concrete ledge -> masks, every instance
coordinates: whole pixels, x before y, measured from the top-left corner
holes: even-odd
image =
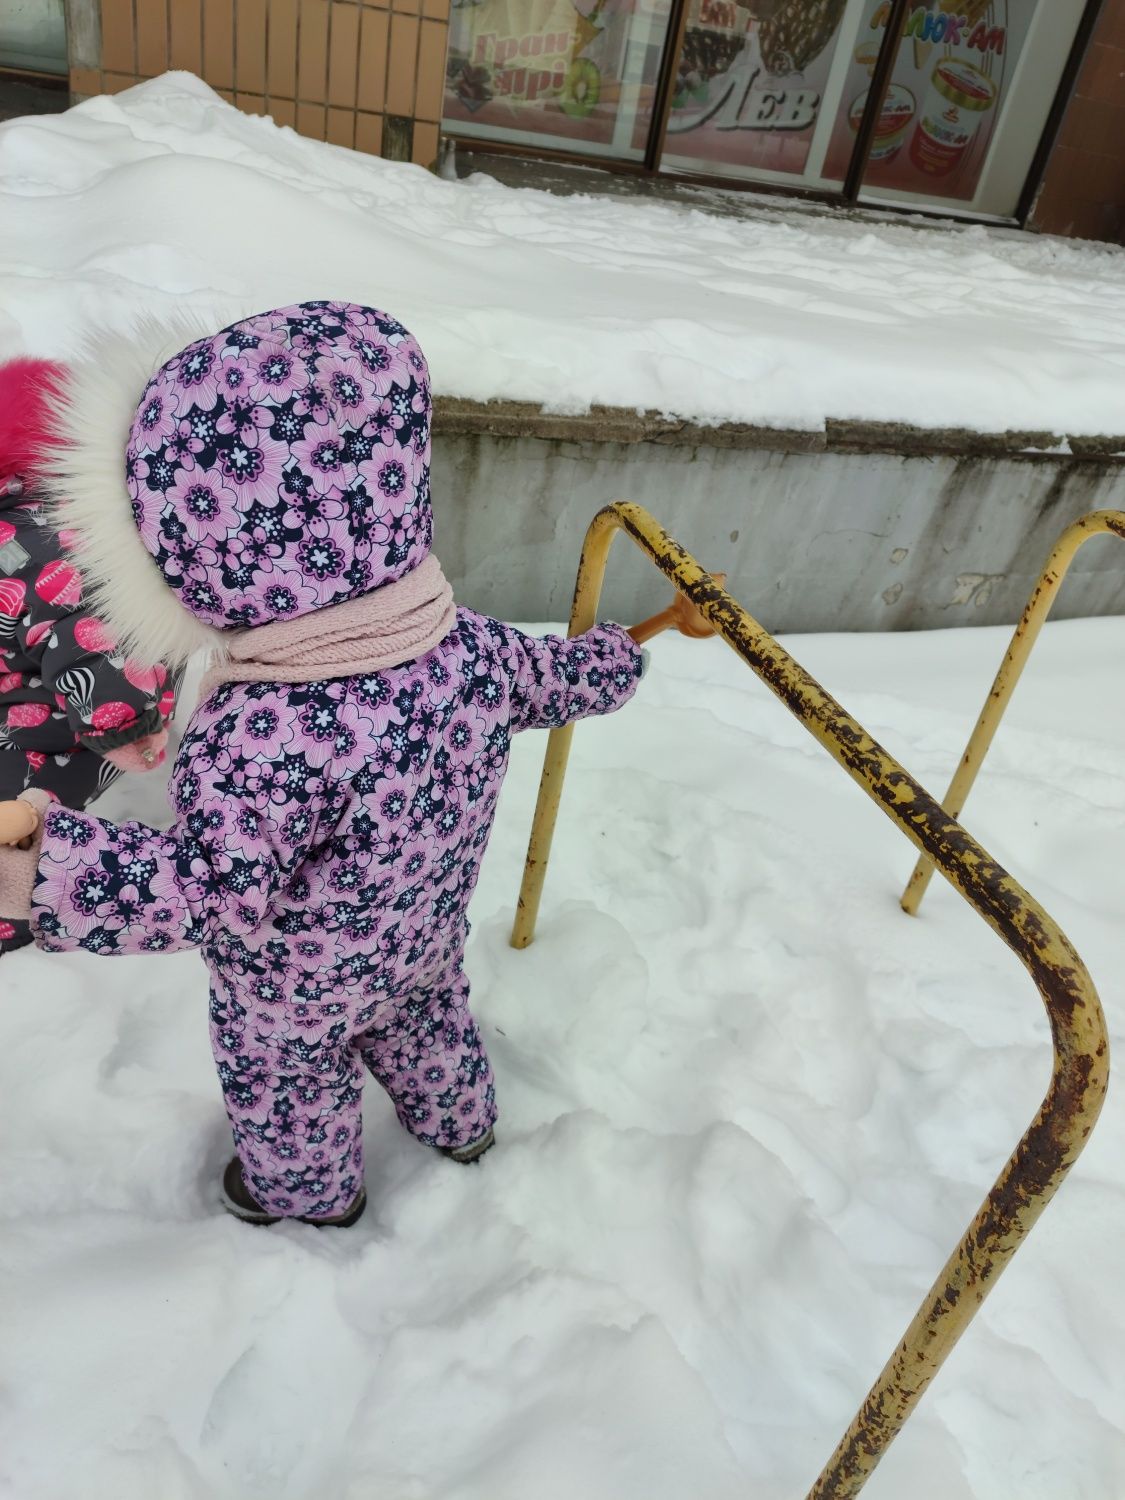
[[[905,456],[1008,457],[1066,463],[1085,459],[1125,466],[1125,436],[1074,437],[1043,431],[980,432],[959,428],[923,428],[902,424],[829,419],[823,430],[780,429],[739,423],[702,424],[654,412],[596,405],[581,415],[547,412],[538,403],[506,400],[478,402],[464,398],[435,397],[435,431],[442,436],[468,436],[586,443],[647,444],[786,453],[876,453]]]
[[[437,396],[434,405],[434,430],[444,435],[468,435],[598,443],[651,443],[798,452],[822,452],[826,446],[825,432],[778,429],[735,423],[704,425],[654,412],[594,405],[586,414],[549,413],[535,403],[504,400],[480,403],[468,399]]]
[[[460,601],[514,619],[565,619],[584,532],[593,514],[614,498],[640,499],[696,555],[729,573],[735,591],[772,631],[929,629],[1012,622],[1017,619],[1058,534],[1083,513],[1122,505],[1125,443],[1113,436],[1085,440],[1077,453],[1050,433],[983,434],[835,421],[822,432],[787,432],[729,424],[716,430],[651,413],[608,409],[567,416],[545,413],[534,403],[438,401],[434,432],[433,479],[439,552]],[[1085,546],[1052,613],[1058,618],[1125,611],[1125,544],[1104,536]],[[626,549],[610,572],[603,613],[611,619],[644,618],[667,603],[667,583]]]
[[[827,451],[857,453],[889,453],[914,457],[932,454],[985,457],[1046,454],[1057,459],[1063,440],[1062,435],[1043,431],[1008,431],[1000,433],[989,433],[960,428],[920,428],[905,424],[830,420],[826,423]]]
[[[1119,461],[1125,460],[1125,435],[1104,435],[1100,436],[1072,437],[1068,440],[1074,455],[1085,458],[1107,458]]]

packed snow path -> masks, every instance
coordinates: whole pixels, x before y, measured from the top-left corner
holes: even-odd
[[[375,1086],[367,1089],[369,1213],[352,1232],[244,1228],[217,1209],[217,1176],[230,1148],[206,1040],[204,969],[192,954],[116,961],[19,953],[0,976],[0,1324],[5,1331],[0,1408],[0,1494],[13,1500],[370,1500],[737,1500],[791,1500],[804,1494],[1033,1111],[1049,1080],[1050,1043],[1041,1005],[1024,971],[962,901],[938,881],[916,921],[896,907],[913,851],[727,648],[661,638],[637,702],[615,718],[579,727],[537,944],[520,954],[506,945],[544,740],[521,738],[476,902],[468,963],[501,1094],[500,1144],[477,1169],[460,1169],[409,1140]],[[1125,1490],[1125,1293],[1119,1272],[1125,1228],[1125,1107],[1114,1087],[1092,1142],[870,1483],[868,1495],[916,1500],[1110,1500]],[[1118,1045],[1122,1036],[1125,699],[1107,689],[1107,671],[1125,655],[1125,619],[1048,625],[968,807],[966,822],[1062,923],[1093,971]],[[933,790],[942,790],[1004,646],[1006,630],[789,641],[797,657]],[[161,786],[133,780],[106,799],[109,814],[161,817]]]
[[[654,409],[705,422],[728,420],[817,430],[830,418],[1086,435],[1125,433],[1125,250],[969,228],[933,228],[764,210],[751,220],[720,219],[684,206],[513,190],[484,177],[463,184],[303,138],[264,119],[244,116],[191,75],[173,74],[114,97],[100,97],[59,116],[25,118],[0,126],[0,352],[68,353],[77,335],[98,320],[127,323],[142,307],[164,315],[189,306],[215,310],[220,321],[318,295],[385,305],[413,329],[430,358],[437,393],[482,399],[511,397],[573,412],[595,403]]]

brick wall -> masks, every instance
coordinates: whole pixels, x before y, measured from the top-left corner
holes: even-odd
[[[76,56],[72,47],[71,88],[75,99],[119,91],[173,68],[197,73],[227,100],[249,113],[266,114],[308,136],[384,156],[430,165],[437,156],[450,0],[68,0],[71,33],[84,39]]]
[[[1045,232],[1125,243],[1125,0],[1106,0],[1072,98],[1065,113],[1058,142],[1051,156],[1043,184],[1031,216],[1032,226]]]

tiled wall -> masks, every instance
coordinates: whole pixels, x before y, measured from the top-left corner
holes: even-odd
[[[1106,0],[1072,97],[1032,217],[1032,225],[1046,232],[1125,243],[1125,0]]]
[[[71,89],[76,98],[119,91],[173,68],[197,73],[227,99],[249,113],[268,114],[308,136],[377,154],[430,165],[437,156],[450,0],[86,0],[100,22],[100,55],[74,58],[75,63],[99,62],[100,66],[71,66]],[[70,11],[88,8],[71,0]],[[93,36],[93,16],[85,18]]]

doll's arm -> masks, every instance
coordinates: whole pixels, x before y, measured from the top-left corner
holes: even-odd
[[[622,626],[604,623],[575,638],[528,636],[510,626],[503,626],[506,662],[512,675],[512,730],[558,727],[582,718],[614,712],[632,697],[643,670],[642,651]]]
[[[716,634],[716,627],[700,613],[685,595],[677,592],[671,604],[666,609],[628,629],[628,634],[639,646],[669,629],[675,629],[681,634],[694,639],[704,639]],[[717,571],[713,576],[714,582],[723,587],[727,580],[727,574]]]

